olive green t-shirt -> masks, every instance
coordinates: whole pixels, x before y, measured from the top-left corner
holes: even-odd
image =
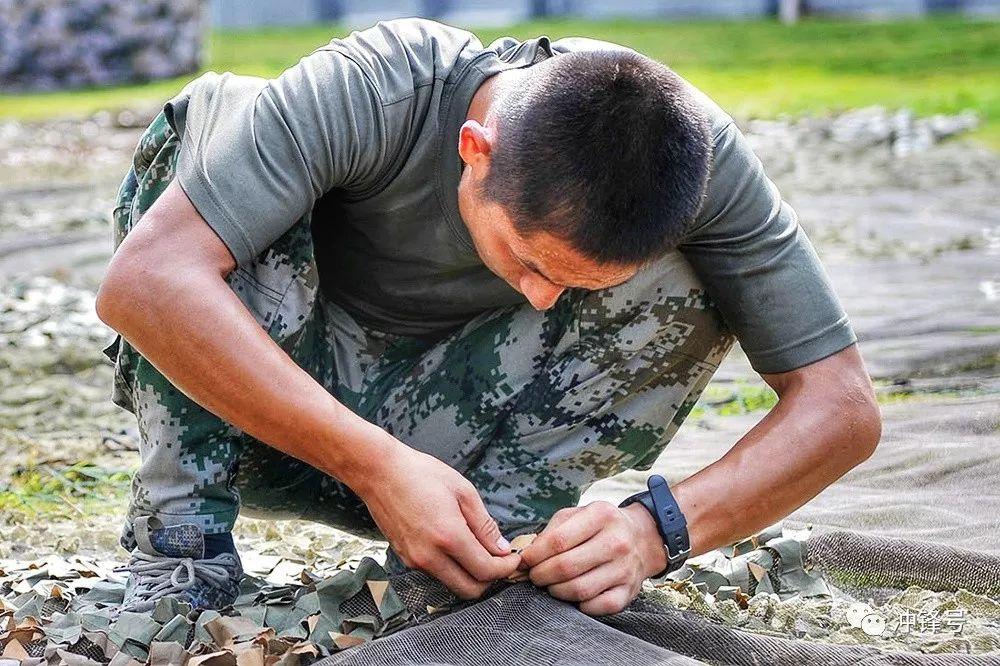
[[[487,309],[526,302],[524,297],[487,269],[477,254],[458,210],[457,189],[462,167],[457,150],[459,132],[474,93],[486,78],[503,70],[527,67],[565,52],[626,47],[584,38],[518,40],[503,37],[486,47],[470,32],[422,19],[388,21],[330,42],[272,80],[212,72],[194,80],[165,108],[182,141],[176,177],[194,205],[241,265],[251,261],[310,210],[322,291],[369,327],[404,335],[433,335],[452,329]],[[731,118],[705,96],[691,88],[713,122],[714,156],[706,199],[680,246],[758,372],[780,372],[797,368],[835,353],[855,341],[855,336],[808,239]]]

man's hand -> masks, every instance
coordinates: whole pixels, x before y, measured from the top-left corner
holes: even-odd
[[[535,585],[546,588],[553,597],[578,604],[581,611],[590,615],[604,615],[621,611],[637,596],[645,579],[662,571],[666,566],[666,553],[654,521],[644,506],[635,505],[622,509],[604,501],[596,501],[584,507],[565,508],[557,512],[543,531],[522,553],[522,566],[530,567],[529,578]]]
[[[881,421],[875,396],[855,344],[829,357],[788,373],[763,375],[779,396],[778,405],[721,459],[671,488],[687,521],[693,557],[744,538],[781,519],[872,454],[879,440]],[[562,509],[522,555],[522,568],[529,568],[529,578],[557,598],[580,603],[581,611],[596,615],[621,611],[638,592],[644,578],[657,574],[666,567],[666,555],[653,518],[639,503],[620,509],[602,501],[584,507]]]
[[[377,466],[369,488],[358,490],[377,524],[403,562],[408,566],[422,570],[438,579],[461,598],[471,599],[481,596],[491,581],[506,578],[516,570],[521,560],[520,556],[511,552],[509,543],[503,538],[494,519],[488,513],[475,487],[458,472],[437,459],[400,444],[384,462]]]

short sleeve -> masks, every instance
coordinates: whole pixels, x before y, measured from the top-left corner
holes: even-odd
[[[702,281],[755,368],[760,373],[777,373],[796,369],[836,353],[856,341],[856,337],[814,249],[799,223],[793,209],[782,199],[775,185],[766,177],[763,166],[736,125],[731,122],[716,134],[713,166],[704,205],[680,247]]]
[[[309,211],[317,199],[333,188],[362,189],[384,172],[389,152],[380,93],[354,60],[333,49],[320,49],[272,80],[246,76],[206,74],[187,87],[184,127],[176,178],[199,212],[227,246],[239,265],[251,261]]]

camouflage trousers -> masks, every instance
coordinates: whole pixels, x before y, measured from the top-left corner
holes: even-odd
[[[391,335],[364,327],[319,291],[308,214],[254,261],[229,275],[229,284],[276,343],[340,402],[413,448],[434,456],[463,473],[478,489],[488,509],[508,536],[537,529],[558,509],[576,504],[590,483],[630,468],[648,469],[673,436],[734,341],[687,263],[677,252],[654,263],[623,285],[598,291],[568,290],[551,310],[539,312],[527,305],[488,310],[448,334],[433,340]],[[231,530],[238,513],[315,520],[359,534],[372,534],[376,528],[360,498],[339,481],[246,435],[188,399],[123,339],[106,350],[116,363],[114,399],[138,419],[141,462],[134,479],[122,545],[132,548],[131,521],[139,515],[155,515],[168,524],[194,522],[210,534]],[[144,133],[121,189],[114,215],[117,246],[173,178],[180,141],[162,115]]]

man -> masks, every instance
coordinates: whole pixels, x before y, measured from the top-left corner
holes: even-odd
[[[729,116],[667,68],[626,48],[586,39],[501,39],[485,48],[468,32],[421,19],[385,22],[322,47],[274,80],[206,74],[169,102],[141,140],[115,210],[119,246],[97,298],[98,314],[122,336],[108,352],[116,361],[115,400],[138,416],[142,458],[121,543],[134,551],[125,607],[142,610],[167,593],[208,608],[231,602],[241,573],[230,531],[241,508],[383,536],[391,545],[390,564],[423,569],[466,599],[481,595],[489,582],[525,569],[533,583],[595,615],[616,612],[636,595],[644,579],[779,520],[871,454],[880,436],[880,417],[852,330],[806,237]],[[731,345],[734,335],[780,399],[776,407],[720,460],[668,491],[663,484],[631,504],[575,506],[587,485],[628,468],[648,469],[681,424]],[[509,537],[541,531],[524,553],[511,552]]]

